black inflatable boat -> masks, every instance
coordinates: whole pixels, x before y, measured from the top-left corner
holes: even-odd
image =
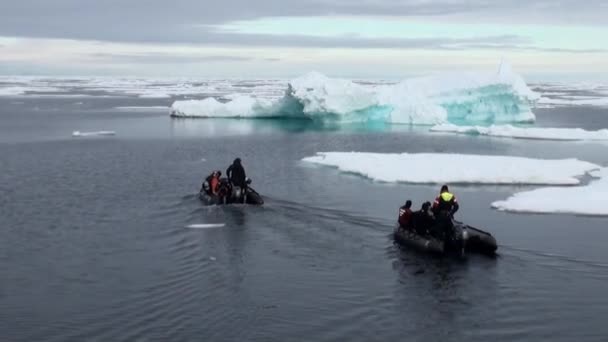
[[[226,178],[221,178],[219,188],[216,195],[210,193],[203,188],[199,191],[199,199],[207,206],[215,205],[236,204],[261,205],[264,204],[262,196],[249,186],[243,190],[237,187],[233,187]]]
[[[203,204],[208,206],[213,205],[238,204],[263,205],[264,203],[262,196],[253,189],[249,187],[245,192],[245,194],[240,196],[229,195],[227,196],[217,196],[211,195],[205,192],[200,192],[199,197]]]
[[[394,238],[399,243],[422,251],[440,254],[446,254],[463,256],[469,253],[477,253],[490,256],[496,255],[497,245],[495,238],[489,233],[457,221],[453,221],[453,227],[451,236],[446,239],[441,239],[429,234],[420,234],[413,228],[401,228],[398,225],[394,232]]]

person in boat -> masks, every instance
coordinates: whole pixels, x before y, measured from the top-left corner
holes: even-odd
[[[412,218],[413,213],[411,209],[412,204],[411,200],[407,200],[405,204],[401,207],[399,209],[399,214],[398,221],[401,229],[404,229],[409,228]]]
[[[434,215],[436,219],[435,225],[433,225],[432,232],[446,240],[453,232],[453,224],[452,220],[454,215],[459,209],[459,205],[455,195],[450,192],[447,185],[443,185],[440,190],[440,194],[436,198],[433,204],[432,209]]]
[[[459,205],[455,196],[455,195],[450,192],[447,185],[442,185],[439,196],[437,196],[432,206],[432,210],[435,216],[438,217],[441,215],[451,217],[459,210]]]
[[[427,202],[423,203],[420,210],[414,213],[413,218],[413,225],[417,233],[423,235],[429,235],[431,227],[434,227],[435,219],[432,212],[430,211],[431,203],[427,201]]]
[[[226,171],[227,176],[233,186],[234,191],[240,193],[235,193],[235,197],[240,197],[241,193],[240,192],[244,191],[247,187],[247,179],[246,174],[244,168],[241,163],[241,158],[236,158],[233,162],[233,164],[228,167]]]
[[[217,170],[211,173],[205,180],[202,187],[202,190],[209,195],[217,195],[220,181],[221,173],[221,171]]]
[[[220,200],[224,200],[224,198],[229,199],[232,193],[232,187],[228,179],[226,178],[220,178],[218,184],[217,196]]]

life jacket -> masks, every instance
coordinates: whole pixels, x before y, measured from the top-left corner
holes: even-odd
[[[451,211],[456,201],[456,198],[452,193],[448,192],[442,192],[435,200],[434,205],[434,209],[439,212],[444,211]]]
[[[211,177],[211,179],[209,183],[210,184],[210,188],[212,193],[216,193],[218,189],[219,183],[219,177]]]
[[[399,218],[398,220],[401,227],[405,227],[409,225],[412,218],[412,213],[411,209],[403,207],[402,206],[399,210]]]

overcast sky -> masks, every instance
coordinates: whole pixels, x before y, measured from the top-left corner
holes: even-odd
[[[527,74],[560,74],[597,76],[608,74],[608,1],[538,0],[444,0],[440,1],[336,0],[172,0],[3,0],[0,15],[0,74],[28,74],[229,77],[288,77],[314,70],[337,76],[366,77],[396,77],[449,70],[496,68],[503,57],[509,60],[517,71]]]

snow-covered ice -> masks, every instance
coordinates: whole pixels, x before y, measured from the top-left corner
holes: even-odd
[[[604,168],[589,173],[599,179],[591,181],[588,185],[575,187],[549,187],[518,193],[503,201],[497,201],[492,203],[492,207],[498,210],[504,211],[538,213],[567,213],[589,215],[608,215],[608,168]]]
[[[220,102],[214,98],[209,98],[202,100],[196,100],[176,101],[171,108],[171,112],[173,116],[195,117],[238,117],[243,118],[258,117],[264,112],[261,108],[269,108],[273,103],[269,100],[244,96],[240,96],[231,101],[224,103]],[[206,110],[200,111],[201,106]],[[272,112],[267,115],[271,116]]]
[[[450,124],[435,125],[429,130],[433,132],[442,132],[499,137],[526,139],[555,140],[575,141],[580,140],[608,140],[608,129],[603,129],[595,131],[589,131],[579,128],[552,128],[530,127],[518,127],[510,125],[474,126],[461,126]]]
[[[422,153],[410,154],[351,152],[320,152],[313,156],[304,158],[302,161],[337,168],[343,172],[358,174],[376,181],[389,182],[428,183],[459,183],[482,184],[537,184],[560,185],[575,185],[581,183],[576,177],[581,176],[592,170],[600,168],[600,166],[587,162],[574,159],[563,159],[555,160],[526,158],[522,157],[458,154]]]

